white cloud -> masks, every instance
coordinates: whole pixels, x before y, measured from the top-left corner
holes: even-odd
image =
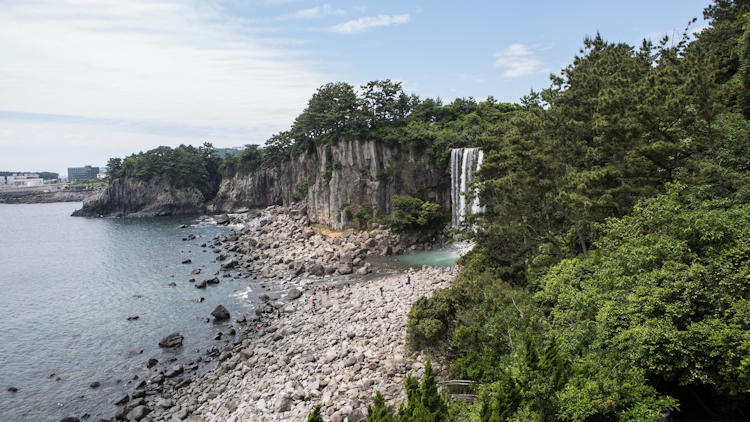
[[[503,77],[513,78],[531,75],[544,71],[542,67],[542,62],[534,57],[534,53],[533,48],[517,43],[511,45],[503,50],[494,54],[495,60],[494,66],[501,69]]]
[[[401,14],[399,15],[389,15],[369,16],[356,19],[332,26],[330,29],[333,32],[345,34],[350,34],[360,32],[370,28],[381,26],[386,26],[404,24],[410,21],[410,14]]]
[[[307,19],[324,17],[332,15],[344,15],[345,11],[342,9],[333,8],[329,4],[325,4],[322,6],[298,10],[294,15],[297,18]]]
[[[183,126],[199,125],[223,131],[239,131],[255,127],[264,127],[266,136],[289,125],[303,107],[312,92],[328,78],[293,50],[271,47],[269,43],[252,35],[254,28],[244,21],[228,17],[213,3],[196,3],[177,0],[115,0],[103,1],[81,0],[12,0],[4,2],[0,16],[0,54],[3,64],[0,68],[0,110],[26,113],[81,116],[90,119],[102,119],[162,125]],[[12,137],[0,137],[0,147],[4,148],[24,143],[24,125],[20,125]],[[49,145],[57,142],[55,136],[49,136]]]

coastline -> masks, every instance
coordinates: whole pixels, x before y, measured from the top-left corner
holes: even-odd
[[[279,297],[262,296],[263,302],[249,315],[234,316],[218,346],[206,350],[206,361],[219,360],[215,367],[204,372],[195,371],[198,361],[154,366],[150,379],[142,380],[134,392],[118,401],[120,407],[114,419],[156,421],[303,420],[317,403],[332,420],[363,420],[375,390],[381,391],[389,404],[397,406],[403,398],[402,378],[412,369],[420,376],[422,356],[410,357],[404,347],[407,315],[413,301],[438,289],[448,287],[456,275],[441,267],[429,267],[386,275],[370,274],[374,269],[365,258],[428,248],[430,243],[415,243],[381,228],[369,231],[324,234],[311,227],[302,206],[288,207],[271,207],[246,213],[215,217],[218,224],[230,224],[234,227],[229,233],[201,246],[212,248],[222,268],[223,278],[240,270],[253,276],[260,288],[287,291]],[[195,281],[196,289],[211,288],[210,280]],[[316,294],[316,312],[312,311],[311,294]],[[315,289],[324,285],[333,287],[327,292]],[[413,283],[406,286],[407,274]]]
[[[78,192],[70,191],[47,192],[31,190],[15,190],[11,191],[0,191],[0,204],[32,204],[45,203],[68,202],[81,202],[97,193],[94,191],[82,191]]]

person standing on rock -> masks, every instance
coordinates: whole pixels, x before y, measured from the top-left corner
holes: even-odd
[[[407,275],[407,280],[406,282],[407,286],[410,285],[411,281],[410,279],[410,275]]]
[[[383,297],[383,290],[382,286],[380,287],[379,288],[379,289],[381,297]]]

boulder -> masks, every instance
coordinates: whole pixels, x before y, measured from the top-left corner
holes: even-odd
[[[337,272],[342,275],[351,274],[353,270],[352,271],[352,266],[348,264],[340,264],[336,269]]]
[[[180,333],[177,332],[170,334],[165,337],[159,342],[159,346],[163,348],[172,348],[181,346],[184,338]]]
[[[202,281],[198,281],[194,284],[195,288],[205,288],[207,283],[206,284],[206,280],[200,280]]]
[[[309,273],[314,276],[321,276],[325,274],[325,268],[319,263],[314,263],[309,269]]]
[[[291,410],[292,402],[291,398],[287,394],[283,394],[278,397],[275,403],[274,408],[277,413],[284,412]]]
[[[287,298],[290,300],[294,300],[298,298],[302,295],[302,293],[299,289],[295,288],[291,288],[287,293]]]
[[[218,277],[215,277],[205,280],[206,283],[211,284],[219,284],[220,282],[219,278]]]
[[[122,405],[126,403],[130,400],[130,396],[126,394],[124,396],[114,402],[115,405]]]
[[[191,259],[189,258],[185,259],[180,263],[184,264],[188,264],[192,263]]]
[[[144,418],[150,413],[150,409],[143,405],[141,405],[136,407],[129,412],[126,417],[128,420],[132,420],[139,421]]]
[[[230,318],[230,314],[228,310],[222,305],[220,303],[211,313],[211,315],[216,319],[214,320],[221,321],[226,320]]]

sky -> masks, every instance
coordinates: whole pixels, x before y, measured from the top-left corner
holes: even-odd
[[[105,164],[108,159],[167,145],[214,143],[218,148],[263,143],[274,133],[287,129],[318,87],[330,81],[344,81],[359,86],[371,80],[399,80],[408,93],[451,101],[458,97],[493,98],[514,103],[531,90],[549,87],[549,76],[568,65],[581,48],[584,38],[600,32],[606,40],[639,45],[643,37],[657,41],[665,35],[678,37],[693,17],[699,18],[690,31],[703,28],[702,11],[709,0],[471,1],[418,1],[184,0],[0,0],[0,171],[55,171],[65,175],[67,167]]]

